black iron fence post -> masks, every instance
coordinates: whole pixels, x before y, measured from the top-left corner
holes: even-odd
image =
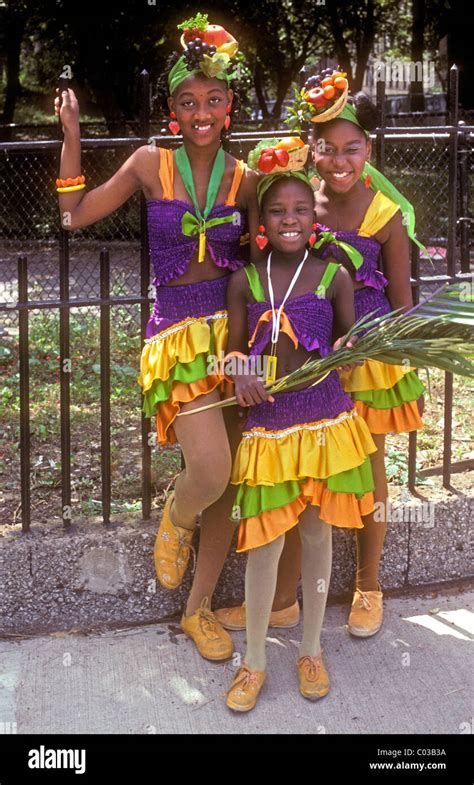
[[[145,417],[142,411],[141,424],[142,450],[142,520],[149,520],[151,512],[151,450],[150,437],[151,421],[149,417]],[[141,239],[140,258],[141,262],[140,285],[141,296],[149,298],[150,294],[150,264],[148,246],[148,234],[146,201],[142,192],[140,199],[140,233]],[[143,70],[140,75],[140,135],[148,139],[150,131],[150,90],[149,75],[147,71]],[[148,301],[143,301],[140,308],[141,332],[141,347],[146,337],[146,328],[149,317],[150,309]],[[140,405],[143,405],[143,395],[140,391]]]
[[[459,73],[455,64],[451,67],[449,77],[450,81],[449,90],[449,123],[456,128],[450,132],[449,149],[448,198],[448,225],[447,248],[447,275],[454,278],[455,271],[457,236],[458,170],[458,107]],[[451,477],[452,414],[453,394],[453,375],[445,372],[444,428],[443,461],[443,485],[449,488]]]
[[[69,296],[69,238],[68,233],[63,227],[64,215],[61,215],[59,233],[59,277],[60,299],[64,304],[59,310],[60,348],[60,417],[61,439],[61,474],[62,516],[64,525],[67,529],[71,523],[72,514],[71,497],[71,465],[70,456],[71,444],[70,421],[70,381],[72,369],[72,361],[70,355],[70,311],[68,306]],[[67,81],[62,77],[60,81],[60,88],[67,88]],[[59,139],[62,139],[62,128],[60,119],[58,118]]]
[[[377,122],[379,128],[385,128],[386,117],[385,106],[385,78],[386,74],[384,65],[383,78],[378,77],[376,88]],[[381,172],[385,167],[385,136],[383,133],[376,136],[376,166]],[[379,69],[383,68],[380,64]]]
[[[20,385],[20,460],[21,482],[21,511],[22,531],[27,533],[30,529],[30,425],[29,392],[29,315],[28,308],[19,309],[19,363]],[[19,256],[18,261],[18,303],[28,303],[28,277],[27,256]]]
[[[469,160],[469,148],[466,131],[464,130],[465,122],[460,120],[458,125],[460,129],[458,136],[459,140],[458,154],[459,162],[459,168],[460,214],[458,221],[460,232],[460,251],[461,273],[470,273],[470,228],[471,216],[469,215],[470,205],[470,183]]]
[[[106,525],[110,523],[111,501],[111,475],[110,452],[110,303],[100,305],[100,382],[101,404],[101,469],[102,491],[102,509],[103,521]],[[100,298],[108,300],[110,296],[110,265],[108,249],[103,249],[100,254]]]

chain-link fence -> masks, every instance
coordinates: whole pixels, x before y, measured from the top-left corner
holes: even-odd
[[[54,181],[58,173],[59,142],[49,142],[46,147],[40,143],[21,143],[12,147],[0,144],[0,156],[2,160],[0,188],[4,196],[0,210],[0,303],[17,302],[16,260],[19,254],[27,254],[29,259],[29,292],[37,299],[48,299],[57,295],[58,279],[58,235],[59,213]],[[385,140],[385,173],[415,206],[418,238],[428,247],[437,248],[438,272],[443,272],[448,238],[449,134],[442,129],[427,135],[406,133],[402,136],[391,136],[388,128]],[[70,240],[71,297],[90,297],[98,294],[98,258],[101,247],[106,244],[111,254],[113,291],[117,294],[138,294],[140,290],[140,199],[137,193],[117,211],[97,223],[74,232]],[[94,188],[108,179],[140,143],[136,137],[129,141],[100,140],[100,146],[96,146],[95,140],[84,140],[82,147],[82,171],[86,175],[89,188]],[[460,185],[472,193],[474,164],[473,134],[466,134],[466,146],[468,181],[459,176]],[[228,149],[234,155],[245,159],[254,142],[243,137],[231,139]],[[13,310],[2,314],[2,324],[12,326],[16,325],[17,313]],[[459,263],[461,238],[459,231],[455,258]],[[430,267],[423,262],[422,271],[429,273]],[[461,216],[462,210],[460,202],[456,213]],[[163,144],[170,144],[166,137]]]

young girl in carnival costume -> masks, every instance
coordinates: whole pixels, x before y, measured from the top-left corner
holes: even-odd
[[[84,177],[80,173],[79,105],[72,89],[62,93],[62,106],[56,97],[55,110],[60,113],[64,131],[59,188],[60,211],[70,215],[69,228],[76,229],[90,224],[113,212],[140,187],[147,201],[149,250],[155,273],[156,299],[147,327],[138,381],[143,390],[145,415],[155,415],[159,445],[180,443],[186,467],[176,479],[175,490],[166,502],[155,544],[155,565],[160,584],[172,590],[180,585],[187,565],[197,516],[202,512],[200,545],[192,589],[182,620],[182,627],[204,657],[214,660],[228,659],[233,653],[232,640],[210,611],[210,602],[236,527],[230,518],[234,490],[229,486],[233,445],[237,446],[239,435],[235,410],[225,423],[221,409],[178,419],[177,413],[219,400],[226,384],[222,374],[208,372],[208,357],[225,353],[227,341],[226,291],[231,273],[245,264],[241,254],[241,239],[248,231],[252,237],[257,233],[256,175],[221,148],[221,132],[229,127],[233,99],[231,63],[239,44],[223,27],[208,24],[206,15],[199,15],[181,26],[183,52],[168,73],[170,129],[175,135],[181,130],[183,143],[175,152],[147,144],[137,149],[108,182],[84,195]]]
[[[266,677],[265,643],[275,589],[278,565],[287,532],[296,528],[302,543],[302,571],[304,610],[304,630],[297,665],[301,695],[310,699],[322,698],[329,690],[329,678],[322,659],[320,637],[331,571],[332,526],[362,528],[362,518],[373,510],[373,482],[369,454],[376,450],[368,428],[341,385],[337,371],[333,371],[318,384],[268,396],[264,384],[301,366],[307,359],[325,355],[331,351],[334,321],[341,335],[354,323],[354,300],[350,276],[340,263],[322,260],[310,249],[316,242],[313,188],[303,168],[305,156],[300,148],[282,157],[276,145],[270,150],[267,144],[259,159],[260,169],[271,173],[261,178],[257,190],[261,211],[260,244],[271,248],[267,261],[250,265],[232,275],[228,290],[229,328],[229,351],[224,368],[233,377],[238,405],[251,407],[233,467],[232,483],[238,486],[234,513],[240,520],[237,551],[248,552],[245,586],[247,646],[244,662],[227,693],[227,706],[236,711],[252,710]],[[245,354],[246,346],[251,346],[248,358]]]
[[[316,195],[317,237],[316,247],[323,238],[322,257],[333,256],[347,268],[353,281],[356,319],[370,312],[378,316],[391,310],[412,305],[409,238],[419,245],[414,233],[415,220],[413,207],[387,179],[369,163],[372,148],[368,133],[376,127],[376,108],[361,92],[349,100],[346,74],[337,71],[309,77],[292,112],[296,125],[307,119],[312,122],[314,141],[313,155],[320,181]],[[368,360],[362,365],[341,373],[342,386],[351,395],[357,411],[364,417],[378,450],[371,458],[375,484],[376,515],[364,520],[364,528],[357,531],[357,567],[355,589],[348,624],[351,634],[367,638],[379,631],[383,618],[382,594],[378,580],[379,565],[387,527],[385,514],[388,492],[384,461],[385,433],[414,431],[422,427],[420,416],[424,388],[413,369]],[[296,570],[292,568],[277,576],[282,596],[296,597]],[[237,608],[220,610],[217,616],[230,628],[239,628],[243,611]],[[350,244],[359,254],[348,257],[339,241]],[[279,613],[291,623],[295,610],[291,607]]]

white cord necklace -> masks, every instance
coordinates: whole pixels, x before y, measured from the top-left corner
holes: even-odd
[[[275,352],[280,330],[280,322],[281,316],[284,306],[298,279],[309,252],[306,250],[304,257],[298,266],[288,288],[280,306],[277,311],[275,310],[274,299],[274,293],[271,278],[271,270],[272,252],[269,253],[267,264],[267,277],[270,300],[272,311],[272,329],[271,340],[272,344],[271,353],[267,358],[266,379],[266,384],[275,381],[276,375],[277,358]]]

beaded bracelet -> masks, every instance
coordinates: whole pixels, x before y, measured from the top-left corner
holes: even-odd
[[[81,175],[74,178],[64,178],[66,179],[58,178],[56,180],[56,186],[66,187],[67,186],[72,186],[85,183],[85,175]]]

